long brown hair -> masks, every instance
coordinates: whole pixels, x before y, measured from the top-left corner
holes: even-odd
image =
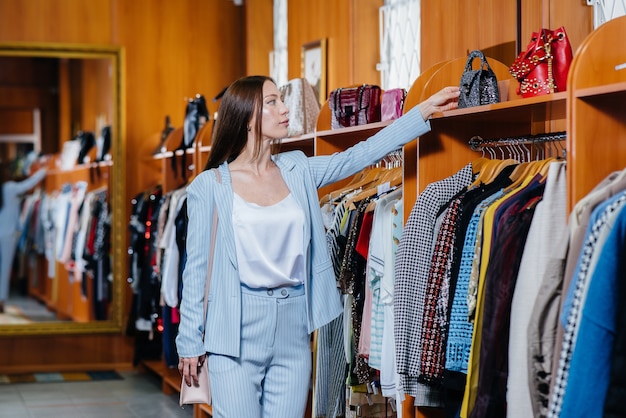
[[[241,152],[247,143],[248,125],[252,118],[254,111],[255,117],[255,144],[254,155],[258,157],[262,137],[261,128],[263,101],[263,86],[266,81],[274,82],[271,77],[257,75],[244,77],[237,80],[229,86],[221,100],[213,134],[210,155],[204,170],[217,167],[225,161],[233,161]]]

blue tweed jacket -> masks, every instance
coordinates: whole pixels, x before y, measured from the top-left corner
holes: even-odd
[[[217,183],[213,170],[203,171],[187,187],[187,206],[189,221],[186,249],[187,259],[183,275],[183,291],[180,310],[181,316],[179,331],[176,341],[179,357],[195,357],[207,352],[236,357],[240,354],[241,297],[240,282],[232,221],[233,190],[228,164],[224,163],[219,168],[222,183]],[[319,188],[350,176],[368,166],[379,162],[384,156],[423,134],[431,128],[429,122],[424,120],[417,106],[368,139],[344,151],[326,156],[307,157],[300,150],[279,154],[273,157],[290,191],[305,212],[307,229],[304,236],[307,258],[308,274],[305,283],[309,333],[337,317],[343,309],[327,247],[317,192]],[[210,251],[215,251],[206,319],[203,315],[204,287]],[[210,248],[211,231],[214,207],[218,213],[218,223],[215,250]],[[204,343],[201,335],[206,327]]]

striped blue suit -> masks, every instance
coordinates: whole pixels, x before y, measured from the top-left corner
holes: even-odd
[[[183,275],[183,293],[181,301],[181,320],[176,341],[179,357],[196,357],[206,352],[238,358],[241,350],[242,290],[239,276],[234,234],[232,223],[233,191],[228,165],[224,163],[219,168],[222,183],[218,183],[212,170],[202,172],[187,187],[187,199],[189,223],[187,238],[187,260]],[[279,168],[288,188],[301,207],[305,215],[304,247],[306,252],[308,273],[304,285],[307,326],[309,333],[336,318],[343,311],[332,265],[328,252],[317,192],[318,188],[350,176],[370,165],[377,163],[386,155],[428,131],[430,127],[429,122],[424,120],[416,107],[371,137],[342,152],[326,156],[307,157],[300,151],[283,153],[272,157]],[[218,212],[218,223],[212,276],[209,296],[207,318],[203,317],[204,286],[209,257],[212,221],[214,207]],[[202,333],[206,326],[205,338],[203,343]],[[305,392],[309,387],[299,388]]]

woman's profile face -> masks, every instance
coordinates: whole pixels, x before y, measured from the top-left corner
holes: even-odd
[[[272,139],[281,139],[287,137],[289,120],[288,115],[289,110],[283,102],[281,98],[281,94],[276,85],[269,80],[264,82],[263,89],[262,117],[261,126],[262,133],[263,138]],[[254,127],[254,121],[251,121],[251,126]]]

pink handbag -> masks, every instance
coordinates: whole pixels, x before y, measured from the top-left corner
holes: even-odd
[[[381,104],[381,121],[393,120],[398,118],[402,115],[404,102],[406,95],[406,90],[402,88],[392,88],[394,89],[385,90],[382,95]]]

